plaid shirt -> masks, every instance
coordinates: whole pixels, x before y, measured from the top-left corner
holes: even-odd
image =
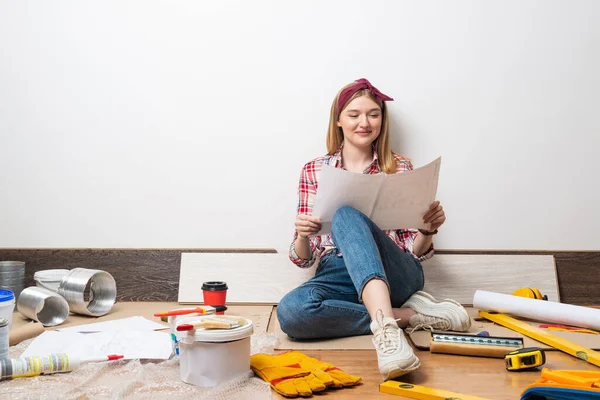
[[[334,154],[316,158],[305,165],[301,173],[298,192],[299,198],[297,214],[306,214],[311,215],[318,187],[318,176],[324,164],[333,166],[337,168],[342,168],[342,146]],[[337,255],[341,256],[334,243],[331,234],[314,236],[310,238],[311,258],[308,260],[301,258],[296,254],[295,245],[298,235],[295,231],[289,252],[289,258],[293,263],[302,268],[307,268],[313,265],[316,259],[331,251],[337,251]],[[415,255],[412,250],[417,231],[416,229],[398,229],[384,231],[399,247],[421,261],[432,257],[434,252],[433,243],[427,252],[420,257]],[[393,153],[397,165],[396,173],[411,171],[413,167],[410,161],[397,154]],[[373,162],[362,172],[366,174],[376,174],[381,173],[378,163],[377,153],[374,148]]]

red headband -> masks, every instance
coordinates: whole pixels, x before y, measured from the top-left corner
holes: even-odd
[[[381,102],[386,101],[393,101],[392,98],[382,93],[376,88],[365,78],[362,78],[355,81],[356,83],[347,87],[348,88],[343,89],[338,98],[338,104],[337,111],[339,115],[346,105],[348,101],[354,94],[360,90],[366,89],[372,94],[374,98]]]

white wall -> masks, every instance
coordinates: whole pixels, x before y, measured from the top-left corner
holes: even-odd
[[[512,249],[597,250],[600,194],[596,156],[600,143],[598,110],[600,87],[600,2],[594,1],[277,1],[257,0],[221,1],[18,1],[0,0],[0,247],[109,247],[140,248],[272,247],[286,252],[293,230],[298,176],[303,163],[325,152],[324,140],[330,104],[339,87],[364,76],[397,100],[391,104],[395,150],[411,157],[417,168],[442,155],[442,165],[438,195],[449,218],[435,241],[439,249]]]

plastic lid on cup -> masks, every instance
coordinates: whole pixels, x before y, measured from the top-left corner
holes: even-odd
[[[10,290],[8,290],[0,289],[0,303],[5,302],[7,302],[15,299],[14,293]]]
[[[202,290],[207,291],[220,291],[227,290],[228,288],[226,282],[220,281],[207,281],[209,282],[204,282],[201,288]]]

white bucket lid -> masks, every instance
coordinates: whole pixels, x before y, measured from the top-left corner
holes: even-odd
[[[252,321],[246,318],[237,316],[232,316],[232,317],[245,319],[246,323],[239,327],[231,329],[198,329],[187,331],[175,331],[177,338],[186,341],[211,342],[224,342],[240,340],[251,336],[253,332],[253,325]],[[209,316],[191,316],[177,321],[179,325],[193,323],[211,317]],[[223,315],[222,318],[227,318],[227,315]]]
[[[34,277],[34,281],[46,281],[44,282],[60,281],[64,276],[69,274],[70,270],[66,269],[53,269],[49,270],[44,270],[35,272]]]

